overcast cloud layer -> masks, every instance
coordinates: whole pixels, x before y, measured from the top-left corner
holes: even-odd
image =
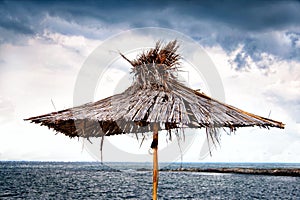
[[[300,29],[299,25],[300,17],[300,5],[299,1],[220,1],[197,3],[197,1],[175,2],[171,1],[157,2],[148,2],[141,4],[134,1],[129,2],[119,1],[101,2],[97,1],[85,3],[80,1],[76,1],[71,4],[67,2],[19,2],[3,1],[1,7],[1,15],[0,22],[2,43],[11,42],[23,42],[22,37],[37,35],[42,35],[46,31],[55,32],[67,35],[81,35],[87,38],[96,39],[103,39],[122,30],[151,26],[174,29],[189,35],[203,45],[221,45],[223,49],[229,52],[235,50],[239,44],[243,46],[240,53],[234,58],[238,68],[242,68],[247,66],[247,57],[250,56],[253,60],[258,61],[262,59],[261,54],[263,52],[270,53],[280,59],[295,59],[299,60],[300,34]]]
[[[218,68],[224,82],[227,101],[236,105],[240,105],[250,109],[257,108],[256,113],[266,115],[272,110],[271,117],[276,117],[284,121],[287,125],[285,138],[287,142],[281,145],[288,145],[289,140],[292,144],[284,154],[275,148],[281,149],[279,135],[275,137],[275,146],[270,147],[271,155],[276,157],[272,160],[300,162],[299,148],[300,134],[299,128],[300,116],[300,1],[213,1],[198,3],[198,1],[168,1],[158,2],[114,1],[105,2],[97,1],[65,1],[40,1],[0,1],[0,115],[1,133],[6,140],[0,141],[0,159],[19,159],[24,154],[13,154],[16,149],[11,146],[14,136],[20,134],[21,130],[11,123],[19,123],[22,118],[28,117],[27,109],[31,105],[33,114],[52,111],[52,106],[48,100],[54,98],[59,109],[71,105],[73,88],[78,71],[87,57],[101,42],[115,34],[134,28],[157,27],[172,29],[181,32],[193,39],[205,48],[212,57]],[[28,153],[27,159],[61,159],[53,155],[31,157],[34,153],[30,152],[27,147]],[[44,138],[36,131],[35,135],[21,136],[25,140],[30,137]],[[68,138],[59,137],[62,145]],[[71,148],[78,149],[79,144],[73,144]],[[214,161],[221,159],[224,154],[220,154]],[[87,160],[91,159],[87,156],[78,159]],[[47,137],[52,138],[53,133],[51,131]],[[260,159],[266,162],[267,156]],[[291,155],[285,160],[283,156]],[[25,124],[17,125],[26,128]],[[262,100],[268,103],[262,104]]]

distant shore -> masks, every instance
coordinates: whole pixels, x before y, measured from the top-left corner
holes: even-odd
[[[300,177],[300,168],[288,168],[270,169],[266,169],[246,168],[209,168],[205,169],[197,168],[178,168],[176,169],[162,169],[159,171],[178,172],[197,172],[216,173],[227,173],[242,174],[261,175],[284,176],[291,176]]]
[[[183,163],[183,165],[180,163],[170,163],[167,167],[161,168],[160,171],[163,172],[183,172],[216,173],[239,174],[260,175],[281,176],[300,177],[300,163]],[[87,167],[94,170],[101,171],[121,172],[121,171],[129,169],[133,171],[147,171],[152,172],[152,163],[119,162],[110,162],[106,163],[94,162],[69,162],[47,161],[43,162],[39,161],[0,161],[0,170],[8,167],[6,166],[14,167],[18,166],[24,168],[30,168],[30,166],[52,166],[59,165],[60,167],[65,166],[69,166],[73,164],[78,167]]]

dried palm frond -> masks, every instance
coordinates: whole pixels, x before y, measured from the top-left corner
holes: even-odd
[[[280,122],[249,113],[229,105],[222,103],[194,90],[187,87],[178,81],[177,76],[178,67],[180,66],[180,56],[177,52],[179,47],[175,39],[164,46],[161,42],[157,42],[154,48],[144,52],[138,56],[135,60],[131,61],[121,54],[132,66],[132,73],[134,73],[134,80],[132,86],[123,92],[98,101],[60,111],[26,119],[44,126],[46,126],[71,137],[98,137],[128,133],[138,133],[151,132],[153,128],[154,124],[158,124],[158,130],[167,130],[187,128],[207,128],[207,134],[214,139],[211,141],[218,141],[218,136],[216,128],[227,127],[232,131],[239,127],[253,126],[257,126],[265,128],[272,127],[284,128],[284,124]]]

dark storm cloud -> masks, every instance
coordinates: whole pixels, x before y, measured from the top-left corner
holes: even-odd
[[[209,19],[213,21],[219,21],[222,23],[224,23],[233,28],[237,28],[247,30],[259,30],[283,28],[284,27],[299,23],[300,15],[298,11],[300,7],[299,2],[293,1],[213,1],[215,2],[209,1],[203,5],[198,5],[192,1],[189,5],[190,9],[182,4],[182,9],[187,13],[192,13],[192,15],[198,18],[205,18]]]
[[[18,30],[22,33],[33,33],[33,29],[38,28],[31,26],[39,24],[45,14],[60,17],[69,21],[74,21],[79,23],[83,23],[88,19],[95,19],[108,24],[128,23],[129,25],[137,27],[143,27],[148,24],[153,24],[164,25],[172,29],[172,24],[179,22],[189,24],[189,20],[198,21],[205,21],[222,24],[232,28],[244,30],[258,31],[268,29],[278,29],[292,26],[299,25],[300,15],[300,3],[296,1],[204,1],[200,3],[197,1],[165,1],[161,2],[155,1],[153,2],[149,1],[141,3],[136,1],[109,1],[105,2],[101,1],[49,1],[33,2],[28,1],[24,2],[20,1],[5,1],[1,3],[1,17],[0,26],[7,29]]]
[[[109,23],[115,23],[132,22],[138,25],[144,26],[144,24],[152,21],[158,24],[169,26],[171,24],[181,19],[183,21],[187,19],[194,20],[206,20],[212,22],[217,22],[228,25],[227,26],[244,30],[252,30],[256,31],[268,29],[278,29],[288,27],[299,24],[300,16],[300,5],[298,1],[204,1],[200,3],[197,1],[165,1],[161,2],[157,1],[151,2],[151,1],[140,4],[134,1],[127,2],[123,1],[111,1],[107,3],[100,2],[88,5],[82,5],[81,1],[79,6],[75,4],[66,9],[68,14],[72,17],[81,16],[87,16],[100,18]],[[59,9],[56,13],[60,12],[60,15],[66,15],[65,11]],[[187,25],[190,21],[186,21]]]
[[[174,29],[184,33],[192,37],[197,40],[202,44],[212,46],[218,44],[229,53],[237,48],[238,45],[243,44],[243,55],[238,55],[235,59],[237,66],[245,66],[245,59],[248,55],[254,60],[260,60],[260,53],[265,52],[270,53],[281,58],[296,59],[299,52],[299,47],[296,42],[299,40],[300,14],[300,1],[204,1],[200,3],[197,1],[147,1],[143,2],[133,1],[58,1],[28,1],[24,2],[20,1],[3,1],[0,4],[1,21],[0,19],[1,42],[16,40],[16,37],[11,35],[31,35],[42,34],[45,29],[54,32],[70,35],[82,35],[89,38],[103,39],[122,30],[148,26],[156,26]],[[290,45],[286,46],[274,36],[263,33],[273,31],[286,31],[283,36],[290,40]],[[111,30],[106,32],[103,30]]]
[[[33,34],[34,32],[31,28],[21,23],[20,21],[16,20],[8,20],[4,18],[1,18],[0,21],[1,27],[8,30],[13,30],[11,31],[17,32],[23,34]]]

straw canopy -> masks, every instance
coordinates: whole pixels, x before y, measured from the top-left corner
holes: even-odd
[[[202,93],[189,88],[179,81],[177,75],[180,65],[180,56],[177,52],[179,47],[176,40],[164,45],[159,41],[154,48],[140,54],[135,60],[131,61],[122,54],[119,54],[132,65],[132,72],[134,76],[133,84],[126,90],[122,93],[94,102],[71,108],[27,119],[34,123],[49,127],[70,137],[100,137],[128,133],[142,133],[152,131],[154,124],[160,130],[168,130],[168,131],[185,128],[204,128],[211,129],[223,127],[228,127],[231,131],[239,127],[256,126],[264,128],[273,127],[284,128],[284,124],[280,122],[249,113],[211,98]]]

